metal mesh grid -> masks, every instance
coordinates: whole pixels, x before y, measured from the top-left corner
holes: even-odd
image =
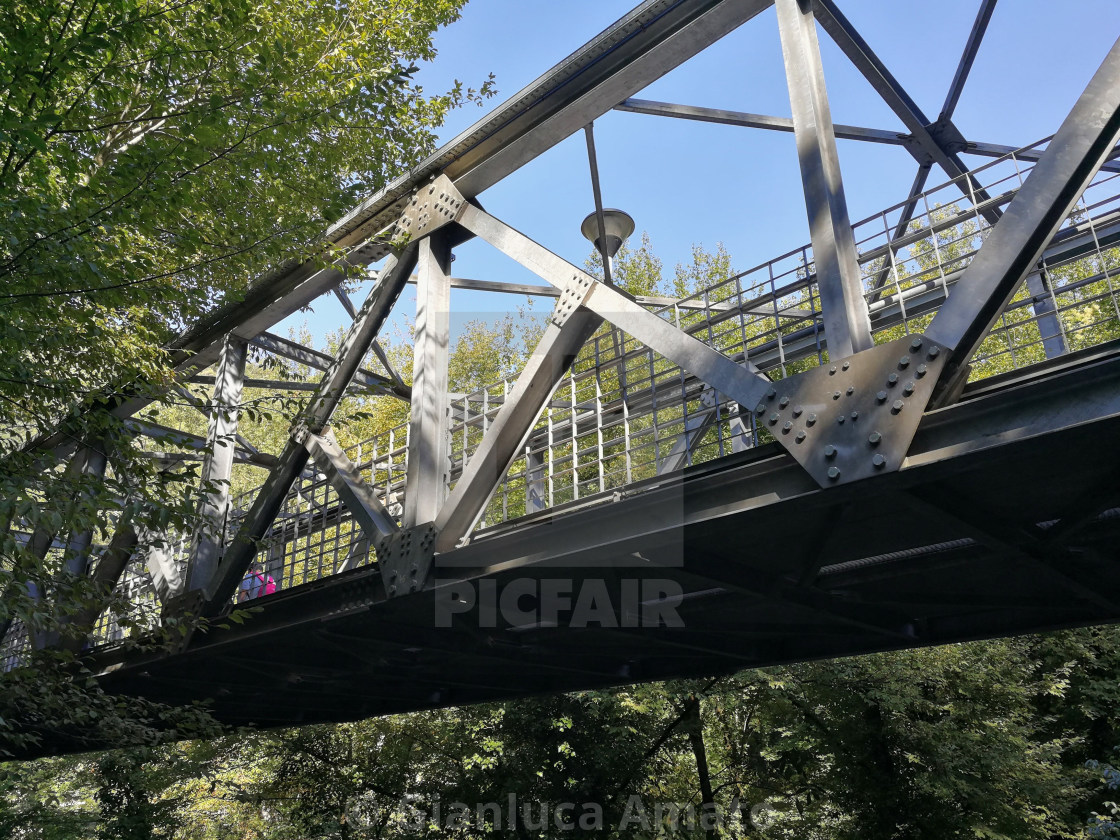
[[[490,528],[528,514],[611,495],[631,483],[770,441],[769,432],[754,425],[753,417],[674,364],[606,323],[585,347],[548,402],[525,447],[499,483],[476,527]],[[960,278],[991,227],[989,217],[1009,202],[1034,164],[1014,153],[971,172],[972,179],[938,186],[917,197],[903,237],[892,236],[909,202],[903,202],[853,225],[873,334],[878,343],[923,330]],[[1037,268],[1008,306],[973,360],[974,380],[1120,337],[1120,198],[1115,173],[1101,170],[1048,247]],[[811,247],[804,246],[652,311],[737,362],[748,360],[776,380],[828,361]],[[257,557],[284,590],[370,562],[374,554],[324,475],[309,465],[289,494]],[[365,481],[395,518],[403,512],[409,425],[404,423],[346,450]],[[514,387],[508,379],[452,400],[449,444],[453,485]],[[138,604],[159,608],[145,564],[134,559],[122,581]],[[234,500],[227,532],[234,535],[256,493],[255,489]],[[101,616],[95,636],[100,643],[119,638],[124,632],[110,615]],[[4,645],[10,662],[27,640],[13,627]],[[180,543],[175,559],[185,568],[187,547]],[[1046,140],[1027,148],[1038,152]]]
[[[611,493],[635,481],[745,449],[770,439],[738,406],[622,332],[605,324],[586,346],[554,392],[526,446],[499,483],[477,526],[484,529],[534,512]],[[1013,153],[971,172],[974,181],[948,182],[917,196],[905,236],[891,241],[907,202],[901,203],[854,225],[873,334],[878,343],[924,329],[972,259],[991,225],[987,216],[1008,204],[1034,164]],[[1120,267],[1120,214],[1114,173],[1101,171],[1047,253],[1038,271],[1055,316],[1049,321],[1027,283],[1009,306],[974,360],[974,379],[1045,359],[1047,339],[1060,334],[1064,353],[1119,335],[1120,304],[1115,293]],[[746,359],[777,380],[828,361],[811,246],[804,246],[652,311],[737,362]],[[285,547],[278,582],[289,587],[342,569],[358,535],[322,475],[299,481],[269,541]],[[348,451],[364,477],[394,515],[400,516],[405,484],[408,427],[406,422]],[[452,485],[477,448],[514,385],[506,379],[452,401],[450,447]],[[1027,149],[1036,153],[1046,144],[1044,140]]]

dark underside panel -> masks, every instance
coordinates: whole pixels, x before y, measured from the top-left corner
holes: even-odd
[[[185,653],[112,662],[113,652],[102,654],[106,689],[173,704],[206,699],[219,721],[264,726],[358,719],[369,716],[670,678],[718,674],[743,668],[1117,621],[1120,611],[1112,594],[1120,590],[1120,517],[1114,487],[1120,459],[1120,361],[1114,353],[1043,369],[979,391],[955,406],[927,415],[903,471],[822,491],[788,455],[763,447],[637,486],[624,498],[509,523],[438,559],[434,578],[422,593],[387,600],[376,568],[362,568],[267,598],[246,624],[195,636]]]

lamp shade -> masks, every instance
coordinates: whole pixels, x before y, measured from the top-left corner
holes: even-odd
[[[600,247],[598,225],[596,213],[592,212],[583,221],[581,225],[581,232],[594,246],[598,250],[605,251],[608,258],[613,258],[620,248],[622,244],[633,232],[635,228],[635,222],[626,212],[616,209],[604,209],[603,213],[606,236],[605,248]]]

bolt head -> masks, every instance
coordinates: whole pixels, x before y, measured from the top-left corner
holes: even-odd
[[[903,408],[905,404],[902,400],[896,400],[892,405],[892,413],[898,414]]]
[[[779,402],[779,407],[784,408],[789,405],[790,400],[789,400],[788,396],[782,396]]]
[[[828,478],[833,481],[838,480],[841,474],[840,468],[833,466],[828,469]]]
[[[799,430],[795,437],[796,442],[800,443],[804,441],[806,437],[806,432],[803,430]]]
[[[837,371],[837,367],[834,365],[830,367],[829,373],[830,375],[834,375]]]
[[[940,354],[940,349],[937,345],[932,345],[927,352],[929,358],[932,359],[936,358]]]
[[[909,396],[914,392],[915,388],[915,384],[912,380],[904,385],[903,391],[904,395]]]
[[[844,424],[845,420],[845,416],[842,414],[837,417],[837,423],[841,425]]]
[[[853,411],[851,414],[851,419],[854,421],[858,420],[859,416],[859,411]]]
[[[876,398],[879,403],[885,402],[888,396],[886,391],[881,390],[877,393]]]
[[[897,373],[892,372],[887,379],[888,385],[893,387],[899,381],[899,377]]]
[[[900,357],[898,364],[899,368],[903,369],[907,367],[910,363],[911,359],[908,355]]]
[[[928,370],[927,366],[924,364],[919,364],[916,369],[916,374],[919,378],[924,376]]]
[[[846,361],[842,364],[842,370],[847,371],[850,367],[850,362]]]
[[[922,344],[922,340],[920,337],[916,337],[911,341],[910,348],[912,352],[918,352],[921,348]]]
[[[793,425],[791,421],[787,421],[783,426],[783,433],[787,433],[792,430]]]
[[[880,453],[878,453],[873,456],[872,461],[873,466],[877,469],[881,469],[885,466],[886,462],[885,456]]]
[[[853,386],[849,386],[846,392],[848,394],[847,395],[851,396],[854,392],[855,390]]]
[[[776,390],[772,387],[767,390],[766,395],[768,399],[773,399],[776,395]]]
[[[833,445],[830,444],[825,447],[824,453],[826,458],[834,458],[837,453],[837,448]]]
[[[835,391],[833,394],[833,398],[834,400],[838,400],[839,399],[841,395],[840,391]]]
[[[880,432],[874,430],[868,437],[868,441],[871,446],[878,446],[882,439],[882,436]]]
[[[802,406],[795,406],[792,412],[793,417],[798,417],[802,414],[803,410]]]
[[[756,410],[756,415],[760,416],[764,414],[766,410],[765,404],[759,403],[756,407],[755,412]]]
[[[817,420],[817,415],[814,413],[810,413],[807,417],[806,422],[807,426],[811,426],[815,424]]]
[[[769,421],[771,425],[775,425],[781,417],[777,412],[770,414]]]

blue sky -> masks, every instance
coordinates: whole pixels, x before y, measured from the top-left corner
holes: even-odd
[[[810,241],[792,134],[609,111],[594,123],[604,204],[627,210],[649,235],[669,274],[677,261],[688,261],[692,244],[725,244],[737,269],[748,268]],[[1055,131],[1120,32],[1119,0],[1000,0],[953,119],[967,139],[1017,146],[1029,144]],[[494,72],[500,93],[481,109],[471,106],[451,114],[439,137],[445,143],[631,9],[629,0],[471,0],[460,21],[437,34],[438,60],[422,68],[419,79],[430,93],[448,89],[456,78],[473,87]],[[839,0],[838,5],[930,119],[936,119],[977,11],[980,0]],[[788,117],[790,113],[775,14],[771,8],[636,95],[642,98]],[[580,131],[480,196],[487,210],[571,261],[581,265],[589,249],[578,227],[593,205],[585,143]],[[917,166],[903,148],[841,140],[838,146],[851,218],[855,222],[905,198]],[[900,131],[902,125],[823,31],[818,30],[833,118],[837,122]],[[456,250],[455,276],[518,282],[541,282],[482,242],[470,242]],[[511,308],[521,300],[505,295],[455,291],[452,299],[455,322]],[[316,336],[346,321],[336,301],[320,301],[312,313],[297,314],[278,329],[305,321]],[[394,322],[414,310],[414,297],[408,292],[400,300]],[[929,187],[947,179],[934,167]],[[985,159],[965,155],[968,165],[980,165]]]

